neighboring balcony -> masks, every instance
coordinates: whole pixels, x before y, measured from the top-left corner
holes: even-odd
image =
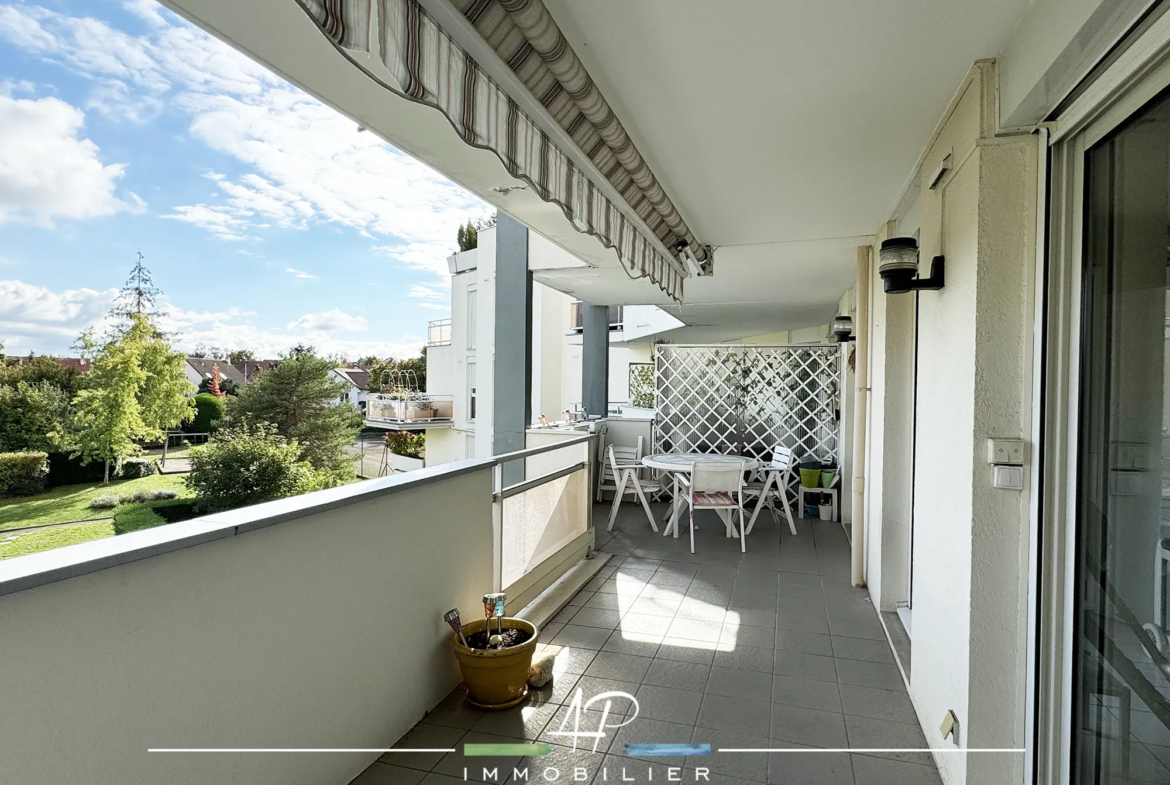
[[[571,332],[579,334],[583,332],[583,313],[584,303],[577,301],[570,304],[570,326]],[[609,306],[608,317],[609,315],[609,328],[611,331],[622,330],[624,321],[624,306]]]
[[[430,321],[428,324],[427,335],[427,346],[449,346],[452,342],[452,328],[451,319],[446,319]]]
[[[367,405],[365,422],[367,426],[392,430],[416,430],[449,427],[453,424],[453,395],[447,395],[411,392],[379,393],[370,394]]]

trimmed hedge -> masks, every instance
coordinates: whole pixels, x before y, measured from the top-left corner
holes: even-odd
[[[48,471],[47,452],[17,452],[15,453],[0,453],[0,496],[13,496],[34,495],[44,490]]]
[[[155,472],[155,463],[151,460],[136,458],[131,458],[123,462],[119,473],[119,477],[126,480],[139,479],[153,475]]]
[[[68,452],[49,452],[48,457],[49,466],[48,487],[79,484],[88,484],[100,482],[104,479],[104,467],[102,461],[93,461],[84,465],[80,457],[72,457]]]
[[[226,415],[226,405],[224,399],[209,393],[201,392],[194,397],[196,408],[195,416],[185,429],[189,433],[205,433],[210,432],[218,427],[219,423]]]

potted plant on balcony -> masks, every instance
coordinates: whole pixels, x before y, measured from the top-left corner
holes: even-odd
[[[504,593],[484,594],[485,618],[462,626],[457,609],[450,611],[443,617],[454,630],[450,642],[468,690],[468,701],[475,707],[489,711],[506,709],[519,704],[527,697],[529,670],[539,636],[538,628],[526,620],[504,616]]]

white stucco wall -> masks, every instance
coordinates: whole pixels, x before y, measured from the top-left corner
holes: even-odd
[[[388,748],[460,681],[441,614],[454,606],[473,619],[492,574],[491,469],[483,469],[8,595],[0,603],[0,628],[21,633],[0,636],[0,662],[20,666],[0,668],[0,695],[19,711],[0,711],[4,783],[167,783],[171,785],[317,785],[348,782],[377,757],[376,753],[292,755],[193,755],[149,753],[146,748]],[[410,480],[416,472],[224,514],[257,518],[312,501]],[[63,548],[101,552],[110,540]],[[160,529],[116,538],[156,538]],[[197,529],[204,520],[172,525]]]
[[[994,68],[978,65],[923,161],[922,171],[932,175],[946,154],[952,156],[952,169],[933,191],[923,181],[916,211],[921,224],[920,255],[924,267],[936,253],[946,256],[946,288],[918,294],[917,396],[908,396],[913,377],[914,295],[884,295],[876,271],[873,279],[870,434],[867,496],[870,592],[883,609],[891,609],[906,581],[904,507],[910,474],[909,425],[915,416],[913,492],[913,631],[910,693],[930,745],[946,749],[937,727],[948,709],[959,717],[961,746],[1013,748],[1024,746],[1024,580],[1028,520],[1025,493],[993,489],[985,444],[989,436],[1022,437],[1029,432],[1032,327],[1031,288],[1035,257],[1037,141],[1028,135],[994,138]],[[1022,756],[1018,755],[936,756],[946,785],[997,785],[1023,781]],[[903,226],[887,226],[877,239],[907,229]]]

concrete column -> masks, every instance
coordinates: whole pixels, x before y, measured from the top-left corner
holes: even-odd
[[[607,306],[598,306],[583,303],[582,390],[582,406],[590,416],[605,416],[608,410],[609,318],[609,310]]]
[[[523,225],[501,212],[498,218],[496,233],[496,258],[493,397],[493,431],[492,454],[497,455],[521,450],[526,447],[525,436],[531,406],[532,354],[532,312],[533,296],[532,277],[528,267],[528,229]],[[504,486],[522,482],[525,478],[523,460],[504,465]]]

